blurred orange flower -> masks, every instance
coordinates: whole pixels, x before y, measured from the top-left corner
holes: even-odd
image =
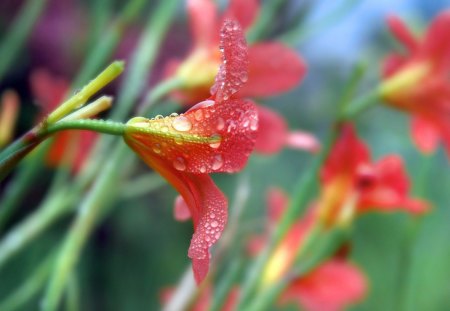
[[[404,168],[402,159],[396,155],[389,155],[374,163],[371,161],[368,148],[357,136],[351,124],[344,124],[341,130],[340,136],[334,145],[325,163],[321,173],[321,194],[317,202],[319,217],[326,225],[331,226],[337,223],[345,224],[351,221],[355,214],[370,210],[389,211],[400,209],[416,214],[425,212],[429,207],[425,202],[409,197],[409,180]]]
[[[411,114],[412,118],[412,136],[419,149],[426,153],[431,153],[436,149],[439,139],[443,141],[448,155],[450,155],[450,81],[449,77],[450,69],[450,11],[446,11],[439,14],[432,23],[422,38],[416,38],[398,17],[392,16],[388,18],[388,24],[393,34],[406,49],[406,54],[393,53],[385,59],[383,71],[384,81],[381,88],[383,96],[387,104]]]
[[[341,310],[351,304],[361,300],[365,295],[367,289],[365,277],[357,267],[337,255],[322,263],[307,274],[293,279],[282,293],[279,299],[280,304],[291,302],[297,303],[300,308],[309,311],[324,311]],[[266,267],[263,277],[263,285],[268,285],[281,279],[289,272],[298,254],[303,246],[317,219],[316,210],[314,206],[307,213],[305,217],[295,222],[273,253]],[[268,192],[269,232],[281,218],[287,206],[288,198],[281,190],[274,188]],[[267,241],[267,236],[261,236],[252,239],[249,245],[249,249],[252,254],[258,253]]]

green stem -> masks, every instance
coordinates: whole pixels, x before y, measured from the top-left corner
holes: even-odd
[[[249,43],[253,43],[259,40],[267,33],[268,29],[273,22],[280,8],[287,0],[272,0],[266,2],[264,6],[262,6],[261,11],[256,21],[250,29],[247,34],[247,39]]]
[[[124,69],[124,61],[114,61],[94,79],[85,86],[77,93],[70,98],[56,109],[48,116],[47,121],[48,124],[52,124],[56,122],[84,104],[89,98],[121,74]]]
[[[103,167],[102,172],[80,206],[75,222],[72,226],[65,240],[61,249],[45,295],[43,307],[44,310],[55,310],[58,305],[68,277],[77,262],[83,246],[94,227],[104,205],[103,203],[110,194],[109,189],[112,188],[118,179],[120,170],[117,170],[117,163],[123,163],[127,150],[125,145],[121,144],[116,146],[116,148],[109,157],[106,165]]]
[[[16,58],[21,55],[20,51],[23,47],[24,42],[26,41],[40,15],[45,7],[48,0],[27,0],[18,16],[14,21],[10,28],[6,33],[6,37],[1,40],[0,47],[0,80],[2,80],[9,67],[15,64]]]
[[[77,262],[82,249],[85,243],[95,226],[96,220],[100,215],[106,198],[111,196],[110,190],[116,183],[120,172],[117,168],[118,163],[123,163],[129,149],[120,141],[116,146],[103,167],[95,183],[81,204],[77,217],[62,246],[44,298],[43,309],[47,311],[52,311],[58,307],[62,292],[69,276]],[[113,118],[122,117],[127,114],[134,101],[143,89],[148,73],[148,69],[153,63],[159,43],[167,29],[178,3],[177,0],[162,1],[145,30],[144,38],[139,45],[137,52],[131,62],[129,74],[124,80],[124,84],[119,97],[117,107],[113,114]]]
[[[9,182],[5,191],[4,196],[0,203],[0,233],[2,232],[4,227],[8,221],[13,212],[15,207],[24,196],[26,190],[35,180],[40,167],[48,150],[48,144],[43,144],[35,153],[30,156],[30,158],[21,165],[18,172],[13,179]]]
[[[375,88],[375,89],[368,93],[358,98],[349,104],[350,105],[345,106],[340,115],[339,118],[342,121],[349,121],[355,119],[357,115],[361,114],[364,111],[378,103],[380,98],[380,93],[379,88]]]
[[[5,311],[9,311],[18,310],[22,307],[33,297],[41,290],[47,278],[51,268],[54,261],[55,254],[51,253],[42,261],[21,286],[16,289],[11,295],[5,298],[0,304],[0,310]]]
[[[126,125],[122,123],[106,120],[86,119],[81,120],[65,121],[60,121],[54,124],[49,125],[46,129],[42,131],[42,136],[47,136],[63,130],[88,130],[107,134],[121,136],[123,135],[126,127]]]
[[[336,137],[336,131],[332,130],[324,145],[324,147],[319,156],[315,158],[307,171],[303,174],[294,188],[294,196],[291,198],[290,203],[280,222],[277,226],[269,244],[257,258],[256,261],[251,268],[247,276],[243,286],[241,298],[238,309],[243,307],[248,301],[255,291],[258,285],[265,266],[273,250],[285,234],[289,229],[295,219],[297,219],[300,214],[304,209],[310,194],[314,191],[314,186],[319,170],[323,163]]]

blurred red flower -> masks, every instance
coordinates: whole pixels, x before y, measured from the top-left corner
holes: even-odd
[[[170,76],[178,76],[183,82],[183,89],[177,93],[178,97],[188,104],[207,98],[220,62],[220,56],[218,49],[220,40],[219,29],[224,19],[229,18],[237,20],[242,26],[244,30],[249,28],[253,23],[258,15],[259,5],[257,0],[231,0],[226,11],[220,17],[215,3],[210,0],[188,0],[187,7],[190,20],[190,26],[193,37],[193,48],[184,61],[172,61],[168,70]],[[300,82],[306,72],[306,67],[301,58],[291,49],[279,43],[273,42],[265,42],[249,46],[249,72],[243,73],[239,78],[246,83],[239,92],[240,97],[256,97],[277,95],[294,87]]]
[[[198,283],[203,280],[209,270],[209,249],[219,238],[226,224],[227,218],[227,200],[208,174],[216,172],[236,172],[243,168],[255,144],[258,121],[256,108],[251,101],[240,99],[236,94],[243,83],[240,77],[247,71],[248,61],[248,53],[243,31],[237,22],[226,20],[221,30],[222,62],[212,90],[213,95],[207,100],[199,103],[181,115],[174,115],[165,118],[160,117],[150,120],[143,118],[134,118],[127,123],[125,141],[146,163],[157,171],[175,187],[182,197],[177,204],[179,211],[184,214],[183,219],[191,214],[194,225],[194,232],[188,254],[192,260],[195,279]]]
[[[387,103],[412,115],[412,136],[419,149],[426,153],[431,153],[436,149],[439,139],[443,141],[448,155],[450,155],[450,81],[449,77],[450,69],[450,11],[446,11],[439,14],[432,23],[422,38],[416,38],[398,17],[392,16],[388,18],[388,24],[393,34],[406,49],[406,54],[394,53],[388,56],[384,63],[383,73],[384,81],[382,85],[382,95]]]
[[[365,295],[367,289],[365,277],[357,267],[341,258],[335,256],[319,265],[307,274],[293,279],[282,293],[279,299],[280,304],[291,302],[297,303],[302,310],[313,311],[324,311],[341,310],[350,304],[360,301]],[[273,253],[266,267],[263,277],[263,285],[267,285],[279,280],[288,273],[316,221],[317,215],[315,208],[311,208],[305,217],[295,222]],[[281,219],[288,202],[288,198],[281,190],[274,188],[268,192],[269,231]],[[267,236],[261,236],[251,240],[249,251],[253,254],[258,253],[267,240]]]
[[[95,132],[89,131],[72,131],[65,131],[54,134],[52,143],[46,159],[47,164],[51,167],[57,167],[61,165],[69,165],[73,173],[79,172],[88,156],[92,147],[93,147],[98,136]],[[54,76],[44,69],[37,69],[31,75],[30,80],[32,93],[41,111],[41,115],[40,119],[42,119],[58,107],[64,100],[69,90],[69,84],[61,78]]]
[[[396,155],[386,156],[375,163],[371,161],[368,148],[357,136],[351,124],[344,124],[340,136],[334,145],[325,163],[321,173],[321,194],[317,203],[318,207],[319,217],[329,226],[339,223],[345,223],[351,220],[355,214],[371,210],[390,211],[402,209],[417,215],[427,210],[428,206],[425,202],[409,197],[409,180],[404,168],[402,159]]]

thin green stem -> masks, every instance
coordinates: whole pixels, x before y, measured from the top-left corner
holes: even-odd
[[[77,262],[82,249],[85,243],[95,226],[96,220],[101,214],[106,197],[110,197],[110,189],[115,185],[121,171],[117,169],[117,164],[122,163],[129,151],[123,143],[118,143],[103,167],[95,183],[81,204],[77,217],[62,246],[43,301],[43,310],[52,311],[58,307],[62,292],[69,276]],[[167,29],[178,2],[177,0],[163,1],[153,15],[146,29],[144,40],[140,43],[136,54],[132,60],[129,73],[124,81],[123,87],[119,96],[117,107],[113,114],[113,118],[121,117],[127,114],[133,103],[144,87],[144,82],[148,74],[148,69],[153,63],[159,43]]]
[[[379,88],[375,88],[375,89],[368,93],[358,98],[352,102],[343,109],[339,118],[342,121],[347,121],[355,119],[357,115],[361,114],[364,111],[378,103],[380,98],[380,93]]]
[[[287,0],[271,0],[266,3],[262,8],[257,20],[250,29],[247,34],[247,39],[249,43],[253,43],[261,39],[263,35],[267,33],[268,29],[274,20],[280,8]]]
[[[48,116],[47,121],[48,124],[52,124],[64,117],[73,111],[81,106],[92,96],[122,73],[124,69],[124,61],[114,61],[94,79],[86,85],[77,93],[62,104]]]
[[[6,37],[1,39],[0,48],[0,80],[2,80],[10,66],[14,65],[17,57],[21,55],[20,51],[31,32],[35,24],[46,5],[48,1],[46,0],[27,0],[20,12],[18,16],[14,21],[10,28],[6,33]]]
[[[37,176],[45,155],[47,153],[49,145],[48,144],[44,144],[34,153],[20,166],[18,171],[13,180],[10,181],[7,186],[2,199],[0,202],[0,233],[2,232],[4,227],[8,221],[18,203],[25,197],[24,193],[35,180]]]
[[[126,125],[122,123],[106,120],[86,119],[81,120],[61,121],[50,125],[42,131],[42,136],[47,136],[63,130],[88,130],[107,134],[119,136],[123,135],[125,131]]]

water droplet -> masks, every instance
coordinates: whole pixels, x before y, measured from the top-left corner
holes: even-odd
[[[170,117],[177,117],[178,115],[178,113],[174,113],[176,112],[172,113],[171,112]]]
[[[220,237],[220,233],[216,233],[215,236],[216,239],[219,239]]]
[[[213,142],[209,144],[211,148],[212,148],[216,149],[220,147],[221,143],[221,136],[218,134],[213,134],[210,138]]]
[[[161,145],[157,143],[153,146],[153,151],[158,154],[161,153]]]
[[[188,118],[187,118],[183,116],[179,116],[173,120],[172,125],[173,128],[178,131],[183,132],[189,131],[192,127],[192,125]]]
[[[247,119],[243,122],[242,126],[245,128],[249,126],[250,121]]]
[[[198,109],[200,110],[198,110],[194,112],[194,116],[197,121],[201,121],[203,118],[203,114],[202,110]]]
[[[227,129],[227,132],[230,133],[236,129],[236,123],[235,125],[234,121],[230,121]]]
[[[221,131],[222,130],[223,130],[225,126],[225,122],[223,118],[219,117],[217,120],[217,130]]]
[[[240,80],[245,83],[246,82],[248,81],[248,76],[247,72],[243,71],[241,73],[240,71],[239,78]]]
[[[206,171],[206,168],[203,164],[200,168],[200,172],[203,173],[207,172]]]
[[[250,129],[254,131],[256,131],[258,127],[258,124],[256,119],[252,119],[250,122]]]
[[[211,240],[210,236],[206,236],[205,239],[205,241],[209,242]]]
[[[215,218],[215,214],[213,213],[211,213],[210,216],[211,219],[214,219]]]
[[[165,117],[161,115],[157,115],[153,118],[156,120],[160,120],[164,118]]]
[[[223,165],[223,159],[221,155],[219,154],[217,155],[215,155],[213,159],[212,168],[213,170],[217,170],[221,168]]]
[[[174,168],[180,171],[184,171],[186,169],[186,165],[184,159],[182,157],[178,157],[174,160],[173,164]]]
[[[218,226],[218,222],[216,221],[212,221],[211,223],[211,227],[214,228],[216,228]]]
[[[229,99],[229,95],[228,94],[224,94],[223,97],[224,100],[228,100]]]
[[[174,138],[175,143],[179,145],[181,145],[183,143],[183,139],[182,135],[175,135]]]

